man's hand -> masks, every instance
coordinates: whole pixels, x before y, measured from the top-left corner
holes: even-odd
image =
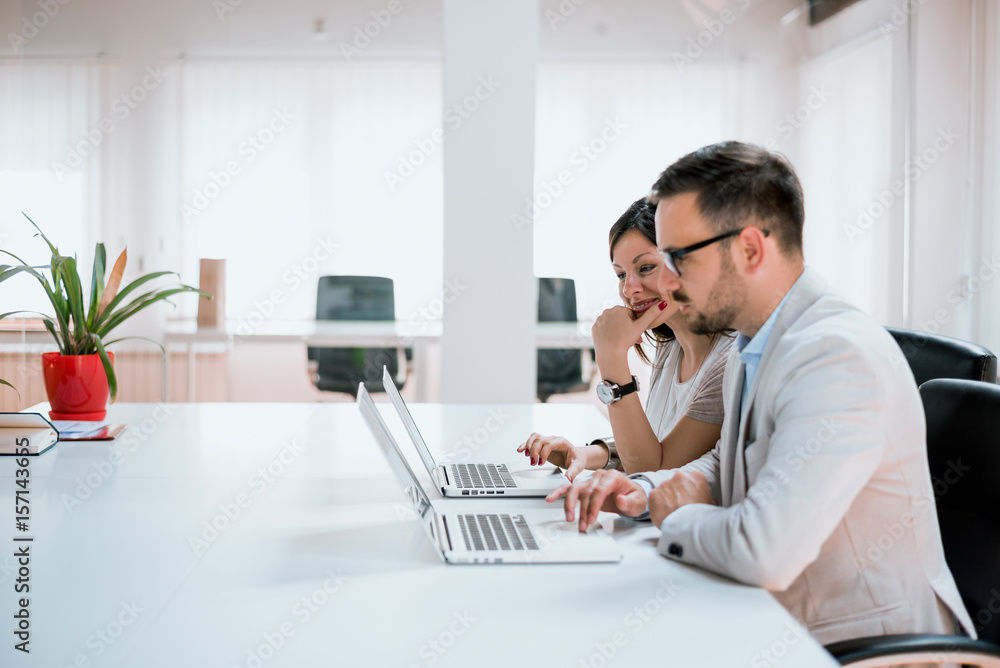
[[[659,527],[665,518],[682,506],[697,503],[717,505],[711,494],[709,485],[704,475],[699,472],[691,472],[677,471],[673,477],[661,484],[653,490],[649,498],[649,506],[650,518],[654,526]]]
[[[595,472],[590,479],[570,485],[564,485],[550,493],[546,498],[550,503],[563,496],[567,522],[573,522],[577,500],[580,504],[579,531],[584,532],[595,522],[600,511],[614,512],[629,516],[638,516],[645,510],[647,501],[643,488],[619,471],[602,469]]]

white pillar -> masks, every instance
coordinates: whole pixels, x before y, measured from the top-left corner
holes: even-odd
[[[537,0],[443,0],[444,53],[443,82],[445,140],[443,145],[444,181],[444,296],[441,391],[442,403],[529,403],[535,397],[535,323],[537,310],[533,272],[533,233],[530,225],[518,225],[512,218],[533,196],[535,90],[539,8]]]

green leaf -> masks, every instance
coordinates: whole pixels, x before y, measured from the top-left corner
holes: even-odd
[[[51,254],[50,263],[45,266],[33,267],[11,252],[0,249],[0,256],[9,256],[19,264],[0,264],[0,283],[21,273],[28,274],[41,285],[53,308],[54,317],[41,314],[45,328],[53,337],[63,355],[89,354],[96,353],[100,355],[108,379],[112,402],[117,394],[117,380],[103,341],[106,334],[132,316],[158,301],[167,301],[174,295],[186,292],[193,292],[210,299],[210,295],[190,286],[176,284],[163,288],[154,289],[138,296],[131,295],[148,282],[167,275],[177,276],[176,272],[159,271],[138,278],[119,291],[119,285],[125,270],[127,253],[123,251],[110,274],[106,277],[107,265],[106,249],[102,243],[96,244],[89,301],[84,299],[77,258],[62,255],[31,218],[23,214],[47,245]],[[148,340],[164,350],[159,342],[143,337],[124,337]],[[51,281],[42,273],[46,269],[51,275]],[[0,320],[13,314],[19,311],[0,315]]]
[[[19,271],[27,271],[41,283],[46,286],[49,285],[48,280],[41,274],[36,271],[35,268],[25,262],[19,257],[9,251],[0,249],[0,253],[5,254],[17,260],[21,264],[16,267]]]
[[[92,351],[87,350],[89,341],[88,333],[84,311],[84,301],[81,284],[76,269],[76,258],[66,258],[62,265],[66,270],[59,272],[66,288],[66,298],[73,321],[73,334],[74,344],[77,349],[76,354],[87,354]]]
[[[169,298],[174,295],[189,292],[204,294],[199,289],[182,285],[174,288],[154,290],[143,294],[115,313],[103,324],[98,333],[104,336],[124,321],[152,304]]]
[[[18,397],[19,401],[21,400],[19,392],[12,384],[7,381],[3,379],[0,379],[0,385],[4,385],[14,390]]]
[[[104,291],[104,280],[106,257],[106,251],[103,243],[97,243],[95,247],[95,255],[93,265],[90,305],[87,316],[87,322],[88,328],[91,327],[98,314],[99,306],[101,297]]]
[[[30,313],[35,314],[40,316],[44,319],[50,317],[45,314],[37,311],[27,310],[18,310],[0,314],[0,321],[10,316],[15,315],[21,313]]]
[[[58,249],[54,246],[44,234],[36,223],[22,211],[22,215],[35,227],[37,231],[39,236],[45,241],[49,248],[52,255],[57,257],[59,254]]]
[[[57,344],[60,353],[64,355],[70,354],[67,346],[61,340],[56,330],[56,326],[50,318],[43,319],[43,322],[47,330],[51,333]]]
[[[177,275],[176,272],[164,271],[149,274],[139,278],[130,283],[115,296],[107,306],[101,310],[101,314],[94,324],[95,330],[101,328],[104,321],[112,315],[116,307],[132,292],[142,285],[161,276],[172,275]]]
[[[117,392],[117,381],[115,371],[99,335],[91,334],[90,339],[102,361],[107,378],[110,392],[110,402],[115,403]]]
[[[22,259],[9,251],[0,249],[0,253],[10,256],[22,264],[4,271],[26,272],[36,279],[42,287],[53,306],[63,337],[62,341],[58,335],[54,335],[61,350],[65,350],[69,348],[70,341],[68,329],[68,311],[58,283],[59,269],[52,269],[55,283],[50,285],[49,281],[33,267],[29,265]],[[15,274],[8,274],[2,280],[10,277]]]
[[[109,347],[119,342],[129,340],[142,340],[155,344],[165,355],[165,348],[160,342],[150,338],[141,336],[127,336],[109,341],[104,343],[105,347]]]
[[[25,266],[16,266],[12,267],[4,266],[0,269],[0,283],[20,273],[27,273],[44,282],[44,277],[43,277],[31,267]]]

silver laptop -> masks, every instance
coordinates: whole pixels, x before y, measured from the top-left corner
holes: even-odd
[[[577,523],[566,522],[563,508],[526,509],[511,513],[490,509],[483,512],[437,512],[433,507],[422,485],[410,467],[363,384],[358,387],[357,403],[362,415],[429,537],[445,562],[463,564],[502,563],[573,563],[616,562],[621,560],[622,554],[615,541],[597,525],[582,534],[577,531]],[[449,504],[468,505],[453,500]]]
[[[413,418],[394,383],[388,369],[384,366],[383,385],[424,465],[435,484],[439,486],[442,494],[449,497],[486,497],[501,496],[524,497],[545,497],[553,490],[569,481],[558,468],[537,468],[524,474],[510,470],[506,464],[479,463],[459,463],[440,465],[436,463]]]

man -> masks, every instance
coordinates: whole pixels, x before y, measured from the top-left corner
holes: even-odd
[[[616,471],[598,471],[592,479],[553,492],[550,501],[564,495],[568,522],[579,500],[581,531],[595,521],[601,509],[638,517],[646,512],[662,532],[658,548],[665,556],[769,590],[823,644],[845,639],[899,633],[956,633],[955,618],[968,635],[975,635],[943,556],[925,450],[925,420],[913,375],[905,365],[893,364],[900,351],[885,329],[832,291],[818,274],[804,266],[802,246],[803,196],[796,174],[784,159],[750,144],[727,142],[702,148],[668,167],[654,185],[657,243],[669,271],[660,271],[659,293],[672,292],[696,333],[735,329],[739,334],[724,375],[725,420],[716,449],[680,469],[626,476]]]

